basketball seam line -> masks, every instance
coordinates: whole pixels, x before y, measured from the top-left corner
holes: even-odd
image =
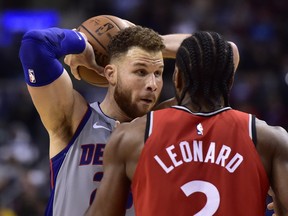
[[[107,48],[106,50],[105,46],[103,46],[99,40],[92,34],[91,35],[90,31],[83,25],[80,26],[83,27],[91,37],[95,39],[102,48],[107,52]]]

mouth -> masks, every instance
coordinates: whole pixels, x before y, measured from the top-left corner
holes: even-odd
[[[153,103],[154,100],[145,98],[143,100],[143,98],[140,100],[146,104],[150,104],[149,105]]]

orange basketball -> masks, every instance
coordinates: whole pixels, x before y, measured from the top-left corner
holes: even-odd
[[[108,63],[108,59],[107,48],[110,41],[113,36],[117,34],[120,30],[131,26],[135,24],[115,16],[109,15],[100,15],[90,18],[82,23],[77,29],[78,31],[82,32],[86,35],[89,42],[92,46],[94,50],[95,55],[95,59],[98,65],[105,67]],[[104,87],[108,86],[108,82],[105,77],[83,66],[79,66],[78,69],[79,74],[82,80],[94,85]]]

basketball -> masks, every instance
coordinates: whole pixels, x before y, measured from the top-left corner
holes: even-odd
[[[117,34],[120,30],[134,25],[134,24],[130,22],[115,16],[109,15],[100,15],[98,16],[92,17],[83,22],[77,29],[79,31],[83,33],[87,36],[88,41],[92,46],[94,50],[96,63],[104,68],[108,63],[108,59],[107,48],[110,41],[113,36]],[[108,82],[104,76],[102,76],[94,71],[87,68],[83,66],[79,66],[78,71],[81,79],[93,85],[104,87],[108,86]]]

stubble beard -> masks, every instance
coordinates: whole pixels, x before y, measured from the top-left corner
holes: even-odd
[[[115,100],[117,104],[124,113],[127,116],[132,119],[142,116],[146,114],[146,112],[141,111],[136,104],[132,102],[132,98],[131,91],[127,89],[123,88],[122,82],[118,82],[115,88],[114,96],[114,100]]]

